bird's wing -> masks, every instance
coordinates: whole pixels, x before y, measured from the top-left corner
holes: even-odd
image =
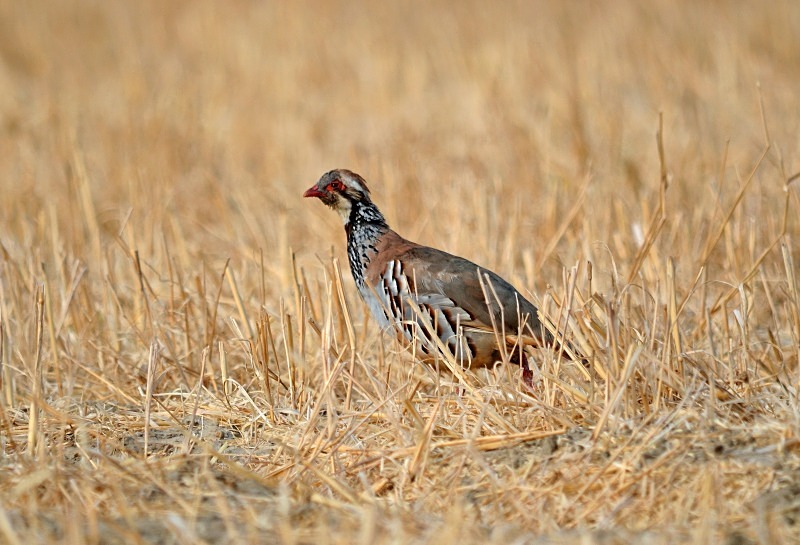
[[[518,335],[521,331],[527,336],[542,338],[542,330],[536,307],[526,299],[512,286],[498,275],[467,260],[435,249],[424,247],[415,247],[406,252],[402,257],[404,267],[411,272],[414,291],[418,297],[430,297],[437,295],[458,308],[464,314],[469,316],[468,320],[461,319],[462,325],[490,331],[498,330],[504,335]]]

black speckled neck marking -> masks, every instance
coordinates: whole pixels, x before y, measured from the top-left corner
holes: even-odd
[[[345,230],[347,234],[347,245],[348,255],[351,271],[357,285],[362,288],[365,284],[365,273],[370,261],[376,252],[376,246],[379,239],[389,228],[383,215],[373,203],[353,202],[349,219],[345,226]]]

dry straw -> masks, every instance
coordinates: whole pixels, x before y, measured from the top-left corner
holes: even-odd
[[[403,4],[94,2],[74,1],[0,4],[0,176],[0,543],[776,543],[798,540],[800,346],[798,128],[800,7],[793,1],[734,5],[685,2]],[[370,179],[374,198],[400,233],[496,269],[537,303],[552,333],[588,359],[583,365],[548,349],[530,352],[535,388],[524,389],[512,364],[471,373],[450,356],[425,367],[370,321],[349,277],[339,220],[300,195],[325,169],[351,167]]]

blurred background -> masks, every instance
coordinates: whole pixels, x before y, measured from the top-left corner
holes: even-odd
[[[724,197],[733,195],[765,145],[759,101],[762,96],[773,149],[758,178],[765,187],[744,207],[750,219],[770,219],[787,170],[798,170],[800,49],[796,37],[800,11],[792,0],[761,5],[735,2],[386,2],[116,2],[70,1],[58,2],[3,2],[0,11],[0,161],[2,234],[36,250],[33,222],[55,221],[67,247],[82,255],[82,206],[94,205],[101,245],[119,234],[149,260],[156,260],[164,233],[180,232],[187,256],[250,258],[259,247],[285,261],[289,246],[301,256],[344,248],[338,217],[299,196],[326,170],[344,166],[364,175],[393,226],[407,237],[463,254],[509,275],[529,289],[538,289],[579,260],[629,259],[658,199],[659,167],[656,141],[659,113],[663,113],[665,157],[671,181],[669,211],[679,218],[662,251],[675,254],[712,223]],[[555,231],[580,195],[583,203],[559,240]],[[74,162],[84,165],[89,199],[79,194]]]

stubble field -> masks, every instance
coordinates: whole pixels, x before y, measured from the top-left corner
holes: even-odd
[[[645,543],[787,543],[800,540],[800,273],[800,98],[800,6],[795,2],[337,2],[3,1],[0,12],[0,543]],[[340,166],[362,173],[391,225],[407,238],[467,257],[512,281],[589,359],[584,367],[544,350],[535,355],[534,389],[521,389],[516,368],[502,366],[458,377],[423,366],[370,320],[349,276],[343,231],[337,214],[300,196],[323,172]]]

